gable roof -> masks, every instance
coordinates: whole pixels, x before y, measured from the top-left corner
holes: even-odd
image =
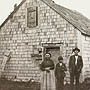
[[[22,2],[15,8],[13,12],[11,12],[11,13],[3,23],[1,24],[0,29],[4,26],[7,21],[15,14],[13,13],[17,13],[16,12],[20,7],[26,0],[22,0]]]
[[[66,8],[53,2],[52,0],[41,0],[45,3],[55,11],[59,14],[66,20],[70,23],[75,27],[83,34],[90,36],[90,20],[81,14],[79,13]],[[20,7],[26,0],[23,0],[14,10],[2,24],[1,23],[0,30],[1,28],[1,27],[5,26],[4,25],[10,18]]]
[[[90,36],[90,20],[81,14],[72,10],[66,8],[53,2],[52,0],[41,0],[44,2],[52,8],[65,19],[75,27],[79,30],[82,32],[80,33]]]

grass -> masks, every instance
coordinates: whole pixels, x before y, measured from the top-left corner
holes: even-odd
[[[4,79],[0,79],[0,90],[40,90],[40,83],[38,82],[30,82],[32,81],[26,82],[21,82],[11,81]],[[80,90],[90,90],[90,79],[86,79],[83,83],[80,84],[79,89]],[[67,84],[64,86],[64,90],[70,90],[70,86],[71,85]]]
[[[1,78],[0,83],[0,90],[40,90],[40,83],[36,82],[26,82],[28,83],[24,82],[18,82],[6,80],[2,80]]]

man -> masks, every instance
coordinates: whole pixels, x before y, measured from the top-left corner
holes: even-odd
[[[69,66],[70,78],[70,82],[71,90],[73,90],[74,78],[76,82],[75,84],[76,86],[76,90],[80,87],[78,87],[79,85],[79,79],[81,71],[83,67],[83,61],[81,56],[77,54],[80,52],[80,51],[81,50],[76,47],[77,48],[73,49],[74,55],[71,56],[69,62]]]
[[[60,56],[58,58],[59,63],[56,64],[55,72],[56,82],[56,90],[63,90],[64,84],[65,71],[67,71],[65,64],[63,62],[63,58],[64,57]]]

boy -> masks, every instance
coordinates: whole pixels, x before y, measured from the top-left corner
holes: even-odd
[[[65,64],[63,62],[63,58],[64,57],[60,56],[58,58],[59,63],[56,64],[55,72],[56,82],[56,89],[59,90],[63,90],[64,84],[64,78],[66,74],[65,75],[65,71],[67,71]]]

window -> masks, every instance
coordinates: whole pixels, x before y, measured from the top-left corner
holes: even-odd
[[[34,6],[32,7],[27,8],[27,27],[32,28],[37,26],[38,24],[38,7]]]

